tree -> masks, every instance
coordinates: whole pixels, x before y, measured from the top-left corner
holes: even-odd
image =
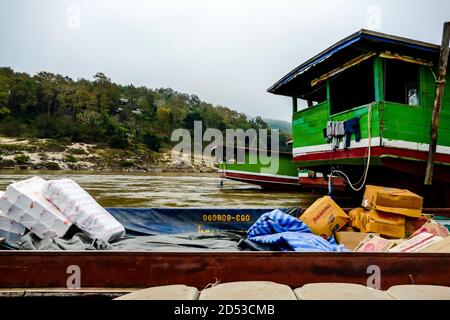
[[[52,115],[55,108],[58,92],[58,88],[56,84],[57,80],[57,76],[52,73],[42,71],[37,74],[34,78],[35,82],[36,81],[39,93],[39,98],[41,105],[42,110],[46,110],[48,116]]]
[[[251,127],[255,129],[256,130],[263,129],[267,129],[269,128],[267,122],[266,122],[259,116],[257,116],[257,117],[251,120],[250,119],[250,123]]]
[[[158,152],[161,147],[161,138],[154,134],[148,130],[147,130],[143,133],[142,138],[142,140],[144,144],[152,150]]]
[[[10,113],[9,104],[9,86],[7,77],[0,74],[0,118],[3,118],[1,117]]]

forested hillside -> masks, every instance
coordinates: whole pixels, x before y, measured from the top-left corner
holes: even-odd
[[[173,130],[179,128],[192,129],[194,121],[202,120],[204,128],[216,128],[223,130],[228,128],[255,129],[263,128],[268,125],[260,118],[249,120],[246,115],[222,106],[217,106],[201,101],[197,95],[181,93],[169,88],[154,89],[116,84],[103,73],[97,73],[92,80],[82,79],[74,80],[66,76],[45,72],[40,72],[33,76],[26,73],[14,72],[11,68],[3,67],[0,71],[0,134],[11,137],[42,138],[50,138],[70,142],[101,143],[114,148],[127,149],[139,143],[157,152],[162,146],[171,146],[170,137]],[[287,140],[284,135],[282,140]]]

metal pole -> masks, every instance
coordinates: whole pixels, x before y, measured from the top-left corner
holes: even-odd
[[[434,156],[436,152],[438,135],[439,121],[439,117],[442,103],[442,99],[445,85],[445,80],[447,71],[448,59],[449,55],[450,35],[450,22],[445,22],[444,27],[441,48],[440,52],[438,76],[437,82],[436,93],[433,110],[432,117],[432,121],[430,133],[430,142],[428,158],[426,170],[425,185],[432,186],[433,178],[434,160]]]

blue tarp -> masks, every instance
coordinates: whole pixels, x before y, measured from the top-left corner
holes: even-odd
[[[334,237],[331,237],[328,241],[311,233],[311,230],[300,220],[284,213],[283,211],[276,209],[261,216],[259,220],[248,230],[248,239],[253,242],[269,245],[277,245],[280,251],[321,252],[343,252],[350,251],[343,246],[336,244]]]
[[[110,208],[106,209],[125,227],[128,236],[151,235],[176,234],[197,232],[201,233],[217,230],[247,231],[263,214],[273,210],[274,209],[231,209],[209,208]]]

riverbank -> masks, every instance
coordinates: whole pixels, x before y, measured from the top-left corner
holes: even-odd
[[[24,139],[0,137],[0,169],[43,170],[61,170],[115,172],[147,172],[151,173],[168,172],[195,173],[210,173],[217,172],[217,166],[212,158],[197,158],[193,161],[186,157],[173,158],[169,149],[158,152],[151,151],[143,146],[137,145],[129,149],[114,149],[104,145],[80,143],[66,143],[50,139]]]

